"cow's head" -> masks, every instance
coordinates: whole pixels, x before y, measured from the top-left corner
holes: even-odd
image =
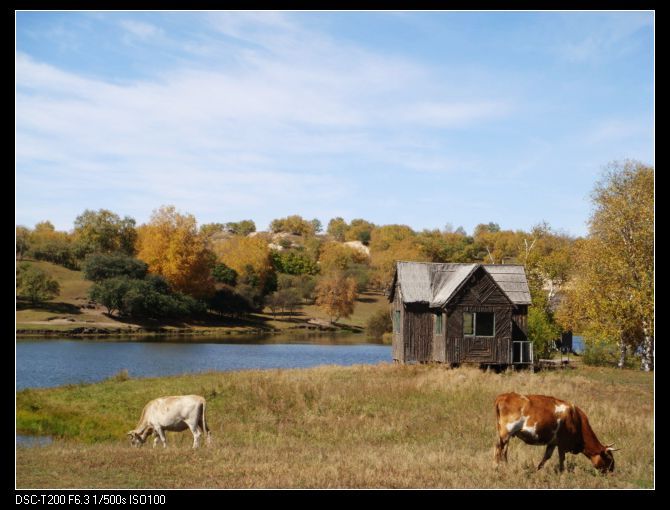
[[[604,446],[600,452],[592,457],[591,460],[595,468],[599,470],[603,473],[611,472],[614,471],[615,463],[612,451],[613,452],[618,450],[618,448],[612,448],[614,443],[610,444],[612,445]]]
[[[145,441],[145,438],[134,430],[131,430],[126,434],[130,437],[131,445],[135,447],[139,447],[143,445]]]

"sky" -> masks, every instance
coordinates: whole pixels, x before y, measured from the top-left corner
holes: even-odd
[[[542,221],[571,235],[585,235],[591,210],[590,193],[608,163],[631,158],[654,166],[654,13],[649,11],[607,12],[229,12],[16,12],[15,111],[16,224],[31,227],[47,218],[60,230],[72,230],[74,219],[86,209],[106,209],[144,224],[161,205],[171,205],[205,223],[253,219],[261,231],[274,219],[298,213],[307,219],[362,218],[378,224],[406,224],[417,230],[463,226],[470,234],[478,223],[496,222],[504,229],[528,229]]]

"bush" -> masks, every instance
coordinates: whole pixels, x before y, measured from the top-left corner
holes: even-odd
[[[60,293],[60,287],[57,281],[42,270],[27,263],[23,263],[18,266],[16,276],[16,281],[17,295],[28,299],[34,304],[51,299]]]
[[[366,324],[366,330],[367,336],[376,340],[382,340],[385,333],[392,333],[392,324],[389,311],[385,309],[383,310],[379,310],[372,315],[368,320]]]
[[[142,279],[147,275],[148,267],[145,262],[123,254],[91,254],[86,257],[83,266],[84,277],[89,280],[97,282],[105,279],[123,276],[133,279]]]
[[[595,366],[609,366],[616,365],[619,359],[619,355],[617,346],[601,342],[585,342],[584,350],[581,359],[585,364]]]
[[[212,275],[215,281],[228,285],[233,286],[237,284],[238,275],[236,271],[223,263],[217,263],[212,270]]]

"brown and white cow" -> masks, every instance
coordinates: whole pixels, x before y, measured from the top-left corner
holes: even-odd
[[[164,431],[182,431],[189,428],[194,436],[193,449],[198,447],[202,433],[206,434],[206,441],[209,445],[211,440],[205,417],[206,401],[204,397],[196,395],[187,395],[185,396],[168,396],[155,399],[146,404],[142,412],[138,425],[132,430],[127,433],[131,439],[131,445],[139,447],[144,443],[150,434],[154,433],[156,437],[153,444],[154,448],[160,438],[164,447],[168,446]]]
[[[537,468],[539,470],[551,456],[558,447],[560,471],[564,470],[565,452],[576,454],[582,453],[590,459],[594,467],[603,472],[614,471],[613,442],[610,446],[601,444],[592,429],[585,413],[578,407],[568,402],[550,396],[540,395],[522,395],[514,393],[506,393],[498,396],[495,401],[495,408],[497,421],[498,441],[496,445],[495,458],[497,462],[501,460],[507,461],[507,449],[509,440],[513,437],[517,437],[529,445],[546,445],[545,454]]]

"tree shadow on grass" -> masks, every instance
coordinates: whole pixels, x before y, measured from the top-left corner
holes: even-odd
[[[34,304],[28,301],[22,300],[18,300],[16,303],[16,307],[17,311],[26,310],[44,311],[56,314],[80,314],[82,313],[79,307],[71,303],[57,302],[42,302]]]

